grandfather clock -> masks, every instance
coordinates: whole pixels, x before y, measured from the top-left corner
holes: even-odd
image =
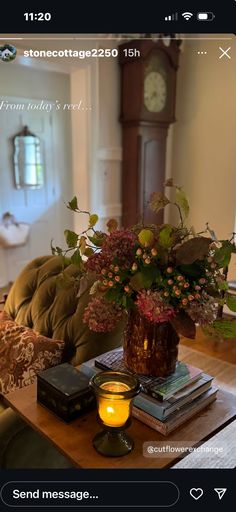
[[[147,39],[132,40],[119,46],[119,61],[121,68],[121,112],[123,157],[122,170],[122,224],[125,228],[142,220],[149,223],[163,221],[163,212],[155,214],[148,207],[148,200],[153,191],[163,191],[163,184],[165,180],[166,144],[169,125],[175,121],[175,109],[176,81],[180,48],[180,41],[173,39],[169,39],[169,46],[165,44],[165,39],[160,38],[157,42]]]

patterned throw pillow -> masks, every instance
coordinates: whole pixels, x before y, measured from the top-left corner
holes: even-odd
[[[0,312],[0,394],[5,394],[33,383],[38,372],[61,363],[64,346],[64,341],[50,339],[37,333],[33,330],[27,327],[19,325],[13,320],[10,317],[5,311]]]

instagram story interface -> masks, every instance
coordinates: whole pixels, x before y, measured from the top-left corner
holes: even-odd
[[[235,138],[236,128],[235,69],[236,41],[232,34],[100,34],[59,34],[29,35],[9,34],[0,41],[0,376],[0,466],[2,470],[15,469],[93,470],[236,469],[236,351],[236,275]],[[8,482],[2,491],[4,506],[111,505],[110,495],[104,496],[105,482],[77,486],[67,478],[65,483]],[[172,482],[143,482],[144,487],[133,487],[135,478],[127,478],[122,495],[113,481],[110,489],[117,506],[144,506],[158,494],[158,506],[172,506],[179,500],[179,488]],[[188,487],[188,503],[203,502],[206,494],[203,482]],[[227,487],[223,479],[211,489],[216,504],[227,499]]]

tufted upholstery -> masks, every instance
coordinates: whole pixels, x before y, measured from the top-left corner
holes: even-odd
[[[19,323],[32,328],[41,334],[57,339],[63,339],[66,343],[66,349],[64,359],[76,365],[97,355],[121,344],[123,327],[122,322],[114,332],[103,334],[91,332],[82,320],[84,310],[89,300],[89,289],[93,280],[85,283],[83,279],[79,280],[79,271],[77,267],[69,264],[65,270],[68,282],[66,286],[59,283],[58,276],[62,269],[62,263],[59,256],[43,256],[35,259],[25,267],[14,283],[8,296],[4,309]],[[71,467],[70,462],[61,455],[48,440],[43,438],[29,426],[10,408],[5,408],[4,402],[0,400],[0,468],[66,468]],[[78,277],[78,281],[74,282],[69,281],[70,277]]]
[[[112,333],[92,333],[82,321],[84,309],[89,301],[89,291],[92,281],[88,282],[83,279],[79,279],[79,269],[74,265],[69,264],[65,270],[66,280],[66,285],[59,282],[58,276],[62,270],[62,262],[59,256],[43,256],[35,259],[25,267],[12,286],[4,308],[18,323],[32,328],[41,334],[52,338],[65,340],[66,344],[65,359],[76,365],[97,355],[120,345],[122,338],[123,323]],[[78,281],[69,282],[70,277],[78,277]]]

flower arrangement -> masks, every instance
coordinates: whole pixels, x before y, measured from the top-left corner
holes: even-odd
[[[189,211],[188,201],[182,187],[175,186],[172,180],[167,180],[165,187],[172,187],[174,198],[172,202],[164,195],[155,192],[151,195],[149,206],[156,213],[169,204],[173,205],[178,209],[180,220],[178,227],[170,224],[148,225],[138,224],[129,229],[120,229],[115,219],[107,221],[107,232],[99,231],[95,228],[99,216],[80,210],[76,196],[66,206],[71,210],[88,216],[88,228],[79,235],[69,230],[65,231],[67,247],[65,251],[58,247],[52,247],[52,253],[62,255],[66,264],[73,263],[79,266],[82,274],[94,274],[94,283],[90,291],[91,299],[85,310],[83,320],[92,331],[105,332],[113,330],[123,315],[124,311],[135,310],[151,323],[170,322],[178,334],[194,338],[196,322],[217,334],[231,337],[236,335],[236,324],[221,318],[223,305],[227,304],[231,310],[236,311],[236,298],[228,293],[228,287],[226,279],[228,266],[231,258],[231,254],[236,252],[236,247],[232,240],[218,240],[207,224],[205,231],[197,234],[193,228],[188,229],[185,224]]]

